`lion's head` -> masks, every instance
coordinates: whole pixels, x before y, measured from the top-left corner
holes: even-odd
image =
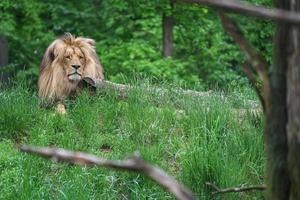
[[[40,74],[38,83],[39,91],[39,96],[44,99],[62,99],[68,96],[76,90],[78,84],[83,77],[89,77],[97,79],[104,79],[103,70],[96,53],[95,48],[95,41],[91,39],[87,38],[78,37],[76,38],[69,33],[66,33],[65,35],[51,43],[47,49],[43,57],[42,61],[40,65]]]

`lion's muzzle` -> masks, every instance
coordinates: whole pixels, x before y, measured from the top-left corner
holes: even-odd
[[[68,77],[70,81],[76,81],[76,82],[81,80],[82,79],[82,75],[80,71],[79,70],[81,66],[77,64],[72,64],[71,66],[73,70],[72,72],[68,74]]]

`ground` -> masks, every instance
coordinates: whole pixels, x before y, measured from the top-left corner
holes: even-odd
[[[214,91],[208,96],[198,97],[185,97],[171,92],[167,95],[149,94],[140,89],[141,85],[148,87],[146,82],[132,83],[138,87],[129,93],[127,98],[120,98],[112,91],[91,96],[87,92],[83,92],[75,101],[67,101],[67,115],[58,115],[51,109],[43,109],[39,107],[39,101],[35,90],[29,89],[25,86],[17,86],[7,89],[1,88],[0,94],[0,199],[173,199],[173,197],[147,178],[138,174],[99,168],[74,166],[67,164],[57,163],[17,151],[20,144],[27,144],[39,146],[52,146],[91,153],[107,159],[121,159],[138,150],[145,160],[160,167],[190,188],[199,199],[263,199],[261,192],[251,192],[239,194],[228,194],[220,196],[211,196],[212,189],[206,186],[204,182],[211,182],[221,187],[259,184],[263,183],[264,157],[262,128],[263,120],[260,112],[248,112],[248,109],[257,108],[258,102],[250,89],[237,89],[225,93]],[[167,84],[159,87],[170,88]]]

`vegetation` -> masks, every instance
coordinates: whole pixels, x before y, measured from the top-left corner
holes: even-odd
[[[221,187],[235,186],[242,184],[261,184],[263,180],[264,159],[262,137],[262,120],[261,115],[247,112],[247,108],[252,108],[253,104],[244,99],[254,99],[254,94],[249,89],[223,94],[226,98],[220,98],[220,94],[214,94],[196,99],[189,97],[178,97],[171,93],[166,96],[150,95],[137,88],[132,91],[127,99],[120,100],[113,92],[91,96],[84,92],[77,100],[68,102],[68,114],[64,116],[57,115],[51,110],[38,109],[38,99],[34,93],[23,86],[17,86],[12,89],[4,90],[0,93],[0,189],[0,199],[140,199],[171,199],[172,197],[152,182],[140,175],[96,168],[87,168],[53,163],[43,159],[28,155],[19,153],[15,147],[22,143],[26,143],[38,146],[53,146],[92,153],[105,158],[120,159],[138,150],[146,160],[159,166],[180,180],[195,192],[202,199],[212,199],[219,198],[211,196],[211,189],[204,185],[206,181],[214,182]],[[245,199],[262,198],[262,194],[254,192],[241,194],[225,194],[225,199]],[[138,81],[132,85],[143,85],[148,88],[149,83]]]
[[[96,0],[89,0],[80,2],[72,1],[52,0],[48,1],[26,0],[13,1],[9,0],[1,0],[0,5],[0,35],[5,36],[9,39],[10,59],[9,70],[20,78],[26,80],[34,85],[36,84],[39,63],[46,48],[55,38],[66,32],[95,39],[97,43],[97,50],[106,73],[106,77],[110,80],[115,81],[123,80],[122,76],[133,78],[132,74],[137,73],[156,78],[156,82],[162,80],[167,80],[192,87],[196,83],[201,83],[202,87],[213,86],[225,87],[231,83],[246,84],[247,80],[241,76],[240,67],[243,62],[243,57],[237,48],[224,32],[215,11],[204,7],[176,2],[172,9],[168,0],[158,1],[136,1],[108,0],[104,1]],[[271,61],[273,26],[270,22],[259,21],[239,16],[238,20],[245,33],[258,50],[262,51],[269,61]],[[172,15],[174,19],[173,33],[174,37],[174,51],[172,59],[162,58],[162,17],[164,13]],[[251,0],[251,3],[263,5],[271,5],[271,0]]]

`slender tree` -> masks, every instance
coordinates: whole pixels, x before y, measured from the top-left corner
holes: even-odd
[[[4,37],[0,37],[0,69],[3,65],[4,66],[8,64],[8,43],[6,38]],[[7,75],[6,75],[2,72],[0,70],[0,81],[5,81],[7,79]]]
[[[163,38],[163,55],[164,57],[168,57],[172,56],[173,48],[173,29],[174,19],[172,15],[173,14],[168,14],[164,13],[162,19]],[[170,3],[171,11],[172,13],[173,5],[173,0],[170,0]]]
[[[286,48],[288,55],[286,58],[287,68],[287,111],[288,121],[287,125],[288,155],[288,165],[290,181],[291,182],[289,199],[292,200],[300,199],[300,153],[299,155],[300,149],[300,92],[300,30],[298,26],[294,26],[290,28],[289,39],[289,44]],[[300,0],[290,0],[290,10],[298,12],[300,11]],[[281,0],[282,4],[285,0]]]
[[[274,41],[273,64],[270,70],[270,105],[267,113],[266,114],[265,139],[266,154],[267,160],[266,177],[267,191],[266,195],[267,199],[280,200],[288,199],[290,184],[287,165],[287,153],[288,149],[287,142],[287,136],[286,125],[288,120],[287,115],[286,98],[287,92],[287,88],[286,84],[287,76],[286,77],[288,47],[289,47],[287,40],[289,33],[289,29],[290,25],[278,23]],[[274,3],[276,7],[283,9],[289,9],[289,2],[285,0],[275,0]]]

